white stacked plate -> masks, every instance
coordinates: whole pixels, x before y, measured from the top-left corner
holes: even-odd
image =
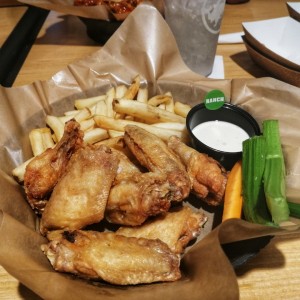
[[[248,52],[252,59],[263,68],[276,78],[289,83],[300,87],[300,22],[289,16],[285,17],[252,22],[244,22],[243,24],[244,34],[243,39]]]
[[[290,16],[294,18],[296,20],[300,22],[300,2],[287,2],[287,6],[288,10]]]

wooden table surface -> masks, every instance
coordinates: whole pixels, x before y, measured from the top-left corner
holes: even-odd
[[[253,259],[236,271],[240,290],[240,296],[241,300],[266,299],[300,299],[300,243],[299,234],[293,234],[287,237],[276,237]],[[16,86],[30,83],[36,80],[46,80],[69,64],[90,54],[100,47],[87,37],[84,26],[77,17],[51,12],[50,13],[14,84]],[[285,0],[251,0],[247,3],[235,5],[226,5],[224,17],[222,24],[221,33],[229,33],[242,31],[241,22],[274,18],[288,15]],[[217,47],[217,54],[223,56],[224,60],[225,78],[248,78],[268,76],[266,72],[252,62],[243,44],[224,44]],[[0,266],[0,299],[28,299],[33,300],[39,298],[9,274]],[[0,7],[0,44],[1,46],[24,12],[26,8],[22,6]]]

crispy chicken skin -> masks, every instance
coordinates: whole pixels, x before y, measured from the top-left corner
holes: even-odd
[[[166,174],[169,182],[173,189],[172,197],[171,201],[180,201],[188,197],[191,187],[191,182],[183,164],[180,160],[167,146],[165,142],[153,134],[137,126],[131,125],[127,125],[125,128],[124,140],[131,151],[140,163],[143,166],[151,172],[158,173],[162,173]]]
[[[124,179],[112,187],[107,204],[106,211],[106,219],[111,223],[135,226],[143,223],[149,216],[153,216],[165,212],[170,208],[173,189],[168,180],[165,174],[147,172],[149,173],[140,173]]]
[[[192,240],[196,238],[200,235],[203,226],[207,220],[207,218],[202,212],[194,212],[189,206],[183,206],[179,208],[171,210],[154,218],[148,219],[142,226],[130,227],[120,227],[115,233],[130,237],[153,239],[158,239],[166,243],[173,252],[180,254],[182,254],[187,244]]]
[[[42,245],[42,249],[56,271],[73,273],[84,278],[96,280],[103,280],[112,284],[125,285],[134,285],[144,283],[149,283],[163,281],[174,281],[180,278],[179,261],[179,256],[171,251],[167,245],[159,240],[150,240],[142,238],[127,237],[110,232],[103,232],[74,230],[74,231],[54,232],[49,235],[50,243]]]
[[[54,187],[65,171],[67,165],[72,155],[83,143],[83,133],[80,129],[80,125],[75,120],[71,120],[65,124],[64,135],[54,148],[50,148],[41,154],[35,157],[27,166],[24,176],[24,186],[28,201],[30,205],[38,214],[42,213],[52,191]]]
[[[121,151],[112,148],[110,149],[114,152],[117,157],[119,161],[117,172],[115,179],[113,184],[114,186],[121,182],[121,181],[126,180],[134,175],[138,175],[142,174],[141,171],[138,166],[133,163],[128,157],[127,155],[126,155]]]
[[[190,189],[190,180],[184,166],[179,159],[170,151],[165,143],[159,138],[136,126],[126,126],[124,139],[126,144],[141,165],[150,171],[143,174],[123,153],[119,154],[120,158],[119,171],[110,193],[106,209],[106,218],[109,222],[118,224],[136,226],[141,224],[150,216],[154,216],[169,210],[172,201],[181,201],[189,195]]]
[[[42,216],[40,227],[41,233],[44,234],[49,230],[58,229],[79,229],[91,224],[96,223],[103,219],[106,205],[110,189],[117,172],[118,164],[118,158],[107,146],[100,146],[96,147],[91,145],[86,145],[75,152],[70,160],[65,173],[55,187]]]
[[[95,144],[96,145],[105,145],[111,148],[123,153],[128,159],[136,164],[138,164],[138,162],[135,157],[131,152],[127,146],[124,140],[124,136],[117,136],[119,137],[108,138],[110,139],[103,140]]]
[[[218,205],[222,203],[226,185],[227,179],[227,174],[225,169],[216,161],[212,158],[206,155],[207,154],[200,153],[192,148],[181,142],[176,136],[171,136],[168,141],[168,147],[172,150],[179,156],[186,167],[192,183],[192,192],[205,201],[210,205]]]

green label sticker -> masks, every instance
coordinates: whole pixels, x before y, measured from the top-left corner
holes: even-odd
[[[223,92],[219,90],[212,90],[206,94],[204,100],[205,107],[210,110],[216,110],[223,106],[225,102],[225,96]]]

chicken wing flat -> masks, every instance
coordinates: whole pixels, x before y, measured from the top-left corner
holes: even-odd
[[[142,174],[140,170],[137,165],[136,165],[121,151],[111,148],[118,158],[119,162],[117,173],[113,185],[117,185],[119,183],[124,180],[126,180],[134,175],[138,175]]]
[[[190,194],[191,183],[184,166],[178,157],[167,147],[166,143],[155,135],[137,126],[131,125],[127,125],[125,128],[124,140],[131,151],[142,165],[150,171],[156,173],[163,173],[167,175],[168,180],[173,188],[172,201],[180,201],[186,198]]]
[[[210,157],[205,154],[199,152],[183,143],[177,138],[177,137],[173,136],[168,139],[168,147],[172,150],[179,156],[186,167],[192,183],[192,192],[205,201],[211,205],[218,205],[222,203],[226,185],[227,179],[227,172],[217,161]]]
[[[65,173],[55,187],[41,218],[40,230],[44,235],[48,230],[59,229],[79,229],[91,224],[96,223],[103,219],[106,205],[110,189],[117,172],[118,164],[118,159],[111,149],[105,146],[100,146],[96,147],[91,145],[87,145],[77,150],[71,158]]]
[[[202,228],[207,220],[207,218],[202,212],[194,212],[189,206],[184,206],[165,213],[148,220],[141,226],[129,227],[120,227],[115,233],[130,237],[153,239],[158,239],[166,243],[172,251],[179,254],[183,253],[186,246],[189,242],[199,236]]]
[[[115,152],[119,159],[119,164],[117,174],[110,192],[105,214],[106,214],[106,219],[111,223],[134,226],[142,224],[148,217],[156,215],[166,211],[170,208],[173,192],[173,188],[170,184],[166,175],[167,174],[148,172],[143,174],[138,167],[122,152],[114,149],[111,150]]]
[[[83,143],[83,133],[80,129],[80,125],[75,120],[71,120],[65,124],[64,135],[54,148],[50,148],[41,154],[37,156],[30,162],[26,168],[24,176],[24,184],[25,190],[29,204],[38,214],[42,213],[52,191],[58,181],[64,173],[67,165],[72,155]]]
[[[119,136],[117,137],[109,138],[96,143],[96,145],[105,145],[111,148],[123,153],[128,158],[133,162],[136,162],[136,160],[133,154],[131,153],[124,140],[124,136]]]
[[[142,238],[126,237],[110,232],[103,232],[74,230],[60,233],[52,233],[47,237],[51,240],[48,244],[42,245],[42,249],[56,271],[72,273],[88,279],[101,280],[114,284],[123,285],[132,285],[162,281],[174,281],[180,278],[181,274],[179,268],[180,258],[169,249],[167,245],[159,240],[150,240]]]
[[[119,182],[113,186],[110,192],[106,208],[106,219],[111,223],[134,226],[142,224],[149,216],[153,216],[169,210],[171,203],[170,199],[172,198],[173,188],[170,184],[166,175],[164,174],[148,172],[149,173],[138,173]]]

